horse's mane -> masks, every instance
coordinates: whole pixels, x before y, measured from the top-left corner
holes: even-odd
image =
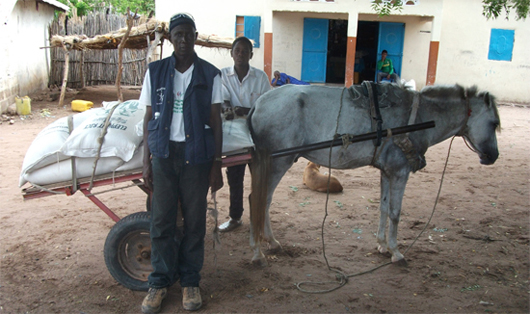
[[[484,99],[485,104],[492,107],[495,115],[499,122],[498,129],[500,132],[500,120],[495,97],[488,92],[484,91],[479,92],[476,84],[466,89],[458,84],[453,85],[426,86],[419,92],[424,102],[428,102],[442,110],[445,107],[452,103],[461,103],[462,100],[474,98],[480,98]],[[438,101],[444,98],[444,102]]]
[[[453,85],[448,85],[428,86],[424,87],[420,92],[422,96],[429,98],[447,98],[445,99],[452,98],[465,99],[466,95],[466,90],[460,85],[457,84]],[[474,93],[476,93],[476,88],[474,85],[471,89],[475,89]]]

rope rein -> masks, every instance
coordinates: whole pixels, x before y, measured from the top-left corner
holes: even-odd
[[[377,266],[365,271],[351,274],[346,274],[330,266],[326,254],[326,248],[324,236],[324,232],[325,222],[328,215],[329,191],[331,176],[331,165],[332,147],[331,145],[329,154],[328,175],[328,182],[326,199],[325,204],[325,214],[321,226],[322,249],[324,258],[329,271],[335,272],[337,281],[305,281],[296,283],[296,288],[302,292],[313,294],[321,294],[331,292],[343,287],[347,283],[349,278],[359,276],[370,273],[385,266],[392,264],[392,262],[388,262]],[[439,199],[448,163],[453,142],[456,136],[460,136],[459,133],[453,136],[450,143],[441,177],[440,183],[431,214],[425,226],[403,253],[405,255],[413,246],[428,227],[434,215]],[[335,287],[319,290],[307,290],[301,287],[304,285],[319,286],[328,284],[335,283]],[[345,87],[341,95],[339,112],[335,130],[335,137],[337,137],[339,119],[342,108],[343,95]],[[467,115],[465,123],[461,131],[466,127],[469,115]],[[469,101],[467,101],[468,112],[470,115]],[[414,116],[416,114],[414,109]]]
[[[308,293],[325,293],[333,291],[340,288],[346,284],[348,280],[346,275],[337,269],[331,267],[327,258],[325,249],[326,249],[325,243],[324,230],[325,224],[328,214],[329,195],[329,191],[331,176],[331,165],[332,151],[333,145],[332,143],[329,150],[328,163],[328,174],[327,189],[325,207],[325,215],[324,215],[321,227],[321,238],[323,250],[323,256],[325,260],[328,270],[335,272],[337,277],[340,281],[336,287],[329,289],[324,290],[310,291],[306,290],[301,287],[303,285],[321,285],[333,283],[337,283],[334,281],[320,282],[316,282],[308,281],[297,283],[296,286],[300,291]],[[344,91],[348,88],[343,88],[340,99],[340,105],[336,121],[336,125],[334,134],[334,139],[338,138],[338,131],[339,121],[342,109],[343,103],[343,99]]]

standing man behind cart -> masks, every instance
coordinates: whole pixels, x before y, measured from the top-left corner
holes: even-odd
[[[245,117],[253,106],[256,100],[263,94],[271,89],[266,72],[250,66],[249,62],[253,55],[253,46],[250,40],[245,37],[237,37],[232,44],[231,55],[234,61],[234,66],[227,67],[222,69],[223,95],[223,111],[226,119],[233,119],[234,116]],[[244,179],[246,164],[228,167],[226,171],[230,191],[230,204],[229,213],[230,219],[226,222],[220,225],[219,230],[222,232],[227,232],[239,227],[242,223],[241,218],[244,210],[243,205]]]
[[[185,310],[198,310],[202,304],[199,286],[200,276],[204,258],[204,238],[206,231],[206,216],[208,187],[213,193],[222,187],[221,159],[222,137],[220,110],[222,99],[222,84],[219,70],[209,63],[199,58],[193,49],[197,34],[194,20],[189,14],[175,14],[171,19],[169,27],[170,38],[174,51],[170,57],[151,63],[145,77],[139,103],[146,104],[146,113],[144,121],[144,152],[143,173],[145,186],[152,191],[152,202],[150,235],[151,239],[151,263],[154,271],[148,276],[149,290],[142,304],[142,313],[155,313],[160,311],[162,300],[167,296],[167,288],[179,280],[183,295],[183,306]],[[184,226],[182,230],[177,230],[177,212],[179,203],[181,204]]]

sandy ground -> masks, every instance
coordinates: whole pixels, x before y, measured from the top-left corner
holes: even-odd
[[[378,170],[367,167],[353,170],[332,172],[344,186],[343,193],[330,195],[327,206],[329,214],[324,225],[325,244],[323,248],[321,229],[326,206],[326,194],[311,191],[301,183],[306,160],[300,159],[284,177],[275,193],[271,213],[273,230],[284,248],[283,252],[268,255],[269,266],[260,268],[250,264],[251,253],[248,243],[248,209],[243,216],[244,226],[221,237],[222,246],[214,251],[210,234],[206,238],[205,265],[202,272],[201,291],[205,306],[198,312],[247,312],[270,313],[286,312],[427,313],[529,313],[529,213],[530,109],[516,106],[499,106],[503,131],[498,136],[500,156],[493,166],[481,166],[477,156],[466,147],[461,139],[455,140],[438,206],[426,231],[405,255],[408,267],[389,265],[360,276],[352,276],[390,261],[389,257],[377,253],[375,237],[378,217],[379,182]],[[57,102],[36,95],[33,101],[33,117],[25,120],[15,119],[15,124],[1,123],[0,131],[0,313],[138,313],[144,292],[131,291],[118,284],[107,271],[103,257],[103,243],[114,222],[79,192],[72,196],[60,195],[23,201],[18,179],[25,152],[38,132],[57,118],[71,114],[69,107],[58,108]],[[405,195],[398,239],[403,253],[424,227],[432,211],[449,145],[448,140],[427,151],[427,167],[411,176]],[[100,195],[102,199],[119,217],[145,210],[145,194],[136,187]],[[298,290],[295,284],[306,281],[334,281],[335,273],[328,270],[323,254],[324,247],[329,265],[351,276],[344,287],[329,293],[311,294]],[[93,100],[96,104],[117,99],[114,87],[91,87],[77,95],[77,99]],[[163,313],[183,312],[180,286],[173,286],[162,308]],[[228,217],[228,190],[225,186],[217,195],[222,221]],[[124,90],[125,99],[138,98],[138,88]],[[50,109],[51,118],[40,115],[42,109]],[[213,229],[213,220],[208,220],[208,230]],[[68,94],[67,105],[74,95]],[[321,287],[305,286],[307,290]],[[246,187],[250,178],[247,173]]]

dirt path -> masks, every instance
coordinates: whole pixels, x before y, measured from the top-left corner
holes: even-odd
[[[386,266],[365,275],[350,278],[345,286],[331,293],[310,294],[299,291],[294,284],[304,281],[334,281],[334,273],[328,271],[322,253],[321,227],[324,214],[326,194],[311,191],[302,184],[302,175],[306,162],[303,158],[291,168],[276,191],[271,209],[272,227],[284,248],[283,253],[268,255],[269,267],[258,268],[249,264],[251,254],[248,244],[248,209],[243,216],[243,228],[221,236],[222,247],[214,252],[210,235],[206,237],[206,257],[201,288],[204,305],[200,312],[247,312],[270,313],[286,312],[439,313],[529,313],[529,254],[530,108],[501,106],[502,133],[498,134],[500,157],[493,166],[481,166],[476,155],[467,149],[461,139],[455,139],[437,211],[425,233],[405,255],[409,267]],[[22,200],[18,179],[25,152],[38,132],[57,118],[71,114],[70,108],[57,108],[57,102],[33,101],[33,118],[0,125],[0,198],[0,313],[138,313],[144,293],[131,291],[116,283],[105,267],[102,248],[113,221],[80,193],[69,197],[61,195],[26,201]],[[375,236],[378,217],[379,180],[377,169],[367,168],[332,172],[344,186],[344,193],[329,196],[328,215],[325,225],[325,249],[329,264],[347,274],[359,273],[389,261],[388,257],[377,254]],[[412,175],[406,191],[398,238],[403,253],[424,227],[431,213],[449,145],[447,141],[427,151],[427,168]],[[139,189],[132,188],[101,195],[101,199],[121,217],[144,210],[145,196]],[[96,87],[77,94],[76,99],[92,100],[97,104],[117,99],[114,87]],[[162,309],[164,313],[181,312],[181,288],[173,286]],[[217,196],[221,212],[220,219],[224,221],[228,214],[228,190],[225,186]],[[139,89],[125,89],[125,99],[138,98]],[[47,108],[53,117],[44,117],[39,112]],[[246,176],[247,194],[250,176]],[[209,219],[208,231],[214,226]]]

